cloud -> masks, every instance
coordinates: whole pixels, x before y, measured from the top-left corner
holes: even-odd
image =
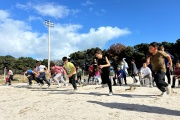
[[[55,24],[54,28],[51,28],[51,59],[60,59],[64,56],[67,56],[75,51],[84,50],[95,47],[100,47],[100,48],[104,47],[107,42],[116,38],[118,38],[122,36],[130,34],[130,31],[127,29],[121,29],[117,27],[106,26],[102,26],[98,28],[92,28],[86,33],[82,33],[78,32],[84,27],[82,25],[76,24],[65,24],[55,23]],[[47,48],[48,50],[48,45],[47,41],[48,37],[47,33],[43,33],[33,32],[32,28],[31,27],[28,23],[18,20],[12,19],[10,14],[6,11],[0,10],[0,13],[3,17],[3,19],[0,19],[0,27],[1,31],[0,32],[0,36],[1,48],[0,46],[1,55],[11,55],[15,57],[32,57],[38,59],[46,59],[48,53]]]
[[[70,9],[66,6],[56,4],[52,2],[46,3],[41,3],[35,4],[34,2],[34,4],[30,2],[29,2],[25,4],[23,4],[17,3],[16,6],[17,8],[25,10],[36,10],[34,11],[42,16],[49,16],[55,18],[64,18],[70,15],[74,15],[80,12],[80,10],[76,9]]]
[[[86,1],[80,5],[85,6],[94,5],[94,3],[88,0]]]

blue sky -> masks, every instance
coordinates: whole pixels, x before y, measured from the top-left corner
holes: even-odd
[[[121,43],[127,46],[133,46],[142,43],[149,43],[154,41],[159,42],[165,41],[170,42],[176,42],[180,35],[179,29],[180,27],[180,14],[179,10],[180,0],[37,0],[7,0],[0,4],[0,38],[1,44],[0,51],[0,55],[11,55],[15,57],[32,57],[38,59],[43,59],[47,58],[47,38],[48,40],[47,28],[44,24],[44,20],[51,20],[55,24],[54,28],[51,28],[51,59],[61,59],[61,57],[66,56],[73,52],[83,50],[94,47],[99,47],[106,50],[111,45],[115,43]]]

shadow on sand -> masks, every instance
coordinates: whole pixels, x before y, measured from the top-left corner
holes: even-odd
[[[87,101],[87,102],[96,104],[106,107],[118,109],[130,111],[144,112],[148,113],[163,114],[176,116],[180,116],[180,111],[167,109],[165,108],[157,107],[153,106],[141,105],[136,104],[120,103],[107,103],[96,101]]]

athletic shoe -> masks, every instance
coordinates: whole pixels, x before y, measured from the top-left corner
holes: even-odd
[[[162,92],[160,96],[162,97],[167,96],[167,92]]]
[[[109,92],[109,96],[112,96],[114,94],[111,92]]]
[[[66,88],[68,85],[68,83],[66,83],[65,86]]]
[[[51,85],[48,85],[48,89],[50,86]]]
[[[166,92],[167,94],[171,94],[171,86],[169,84],[166,88],[165,86]]]

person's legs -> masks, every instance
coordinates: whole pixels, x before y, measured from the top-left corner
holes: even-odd
[[[123,76],[125,84],[126,85],[127,85],[126,74],[124,72]]]
[[[28,78],[29,84],[30,85],[32,85],[33,76],[31,74]]]
[[[39,80],[42,78],[50,87],[50,82],[46,79],[45,72],[41,72],[43,73],[40,73],[39,77],[38,75]]]
[[[116,77],[113,77],[113,83],[114,81],[113,85],[117,85],[116,81]]]
[[[154,74],[154,80],[156,83],[156,85],[160,91],[164,92],[167,90],[165,88],[169,85],[162,79],[164,79],[165,73],[161,71],[162,72],[158,72]]]
[[[173,82],[171,87],[174,88],[175,88],[175,84],[176,80],[175,75],[173,78]]]
[[[59,73],[60,74],[56,74],[53,79],[54,79],[58,86],[58,87],[61,86],[59,82],[59,81],[61,74]]]
[[[171,84],[171,80],[170,73],[170,69],[168,68],[166,68],[166,75],[168,80],[168,84]]]
[[[10,86],[11,84],[11,80],[13,80],[13,75],[10,75],[8,80],[9,84]]]
[[[118,81],[120,86],[122,85],[121,79],[122,78],[118,77]]]
[[[72,81],[72,85],[75,91],[76,89],[77,91],[77,87],[75,77],[76,75],[75,74],[70,77],[69,78],[70,81]]]
[[[104,73],[104,75],[102,72],[101,77],[103,82],[101,83],[104,84],[108,84],[110,94],[111,92],[112,94],[112,84],[110,79],[109,78],[109,74],[108,73]]]

